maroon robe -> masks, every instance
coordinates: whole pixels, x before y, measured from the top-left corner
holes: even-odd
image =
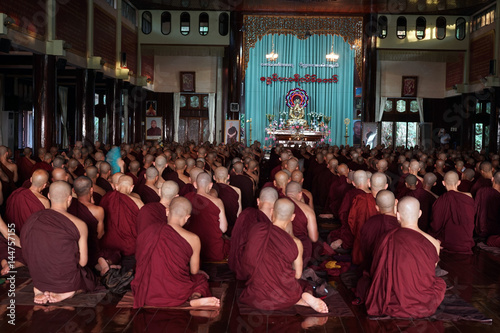
[[[371,273],[373,281],[366,300],[367,313],[371,316],[388,316],[404,318],[422,318],[433,315],[444,298],[446,284],[442,278],[436,277],[435,266],[439,259],[437,252],[433,244],[421,234],[408,228],[396,228],[388,233],[383,239],[375,252]]]
[[[420,205],[420,210],[423,212],[418,221],[418,225],[421,230],[425,232],[428,232],[430,222],[432,218],[432,208],[435,201],[437,200],[435,196],[422,188],[416,190],[410,191],[407,195],[415,198],[419,201]]]
[[[475,230],[477,235],[481,237],[487,237],[491,235],[495,235],[500,234],[500,193],[492,187],[485,187],[479,189],[476,194],[475,201]]]
[[[86,223],[88,228],[88,235],[87,239],[88,249],[88,262],[86,266],[92,269],[95,267],[98,262],[99,255],[98,234],[97,228],[98,226],[98,221],[88,208],[88,207],[81,203],[75,198],[73,198],[70,206],[69,206],[67,212],[77,217]]]
[[[264,310],[272,310],[285,309],[294,305],[301,299],[302,289],[297,279],[295,279],[295,271],[292,267],[293,262],[298,256],[298,249],[296,244],[292,237],[285,231],[275,226],[271,223],[259,223],[254,226],[248,240],[242,259],[250,276],[239,299],[243,303],[252,307]]]
[[[113,191],[113,190],[112,186],[110,182],[101,177],[98,177],[96,180],[96,185],[97,185],[103,189],[107,192]]]
[[[133,183],[135,187],[138,186],[139,182],[139,180],[137,176],[130,172],[128,172],[124,175],[130,176],[133,180]]]
[[[201,243],[201,255],[202,260],[215,261],[225,260],[229,252],[229,241],[223,238],[223,234],[220,228],[219,218],[220,210],[212,201],[196,193],[191,192],[184,196],[192,203],[192,212],[187,225],[186,228],[199,236]]]
[[[27,180],[29,180],[32,174],[32,169],[34,165],[35,164],[31,162],[31,160],[23,156],[22,156],[17,160],[18,172],[19,182],[17,183],[22,183]]]
[[[168,220],[166,212],[166,207],[162,204],[158,202],[146,204],[139,210],[137,217],[137,232],[138,236],[144,229],[151,224],[156,223],[164,223],[164,224],[168,223]]]
[[[466,194],[454,191],[448,191],[437,199],[433,206],[433,210],[432,221],[430,227],[433,236],[441,241],[441,245],[446,251],[469,254],[473,254],[471,250],[474,245],[473,235],[474,225],[474,200]]]
[[[368,219],[378,213],[375,200],[371,192],[369,193],[363,193],[358,195],[354,198],[352,206],[349,212],[348,221],[349,226],[354,237],[352,256],[352,263],[358,265],[362,264],[363,260],[363,256],[361,248],[361,238],[360,234],[363,226]]]
[[[93,191],[92,197],[94,201],[95,206],[96,205],[100,205],[100,201],[101,201],[103,196],[101,194],[94,192]]]
[[[45,207],[35,194],[29,189],[23,188],[19,188],[10,195],[7,200],[5,218],[7,224],[14,223],[16,228],[16,234],[20,235],[22,229],[27,219],[34,213],[45,209]]]
[[[394,216],[383,214],[378,214],[369,218],[362,227],[360,232],[361,248],[363,256],[364,268],[368,271],[370,271],[374,253],[378,245],[390,230],[401,227],[396,217]]]
[[[348,218],[351,207],[355,197],[358,195],[365,193],[362,189],[353,188],[346,193],[342,201],[339,211],[339,218],[341,222],[341,227],[338,229],[331,232],[328,237],[329,241],[333,241],[337,239],[342,239],[342,248],[347,249],[351,249],[353,245],[354,241],[354,237],[348,223]]]
[[[461,192],[471,192],[471,190],[473,183],[472,181],[465,179],[466,180],[461,180],[460,184],[457,189]]]
[[[4,164],[0,162],[0,167],[4,173],[5,173],[9,180],[7,181],[1,181],[2,185],[2,191],[4,199],[8,198],[11,193],[15,191],[17,187],[14,182],[13,180],[14,176],[14,172],[7,168]]]
[[[203,298],[211,295],[206,277],[200,274],[190,275],[189,262],[193,252],[191,245],[172,227],[165,223],[154,223],[147,226],[138,236],[136,257],[137,263],[135,277],[131,284],[134,297],[134,308],[139,308],[145,306],[164,307],[179,306],[187,302],[193,293],[200,293]]]
[[[314,175],[312,181],[311,192],[313,197],[315,201],[315,205],[320,207],[324,207],[329,192],[330,186],[336,176],[328,169],[326,163],[322,163],[317,167]]]
[[[282,170],[282,166],[280,163],[279,165],[273,168],[270,173],[270,178],[269,178],[271,182],[275,180],[275,177],[276,173],[277,173]]]
[[[294,212],[295,216],[292,221],[293,231],[294,236],[299,239],[302,243],[303,247],[303,267],[305,268],[311,258],[312,254],[312,242],[308,234],[308,228],[307,230],[308,221],[306,216],[302,209],[296,204],[294,202],[295,208]]]
[[[231,245],[228,260],[229,268],[235,273],[238,280],[244,280],[248,279],[247,266],[242,257],[248,241],[248,238],[254,225],[261,223],[266,223],[270,224],[271,222],[267,216],[258,209],[250,207],[242,211],[242,212],[237,219],[232,232],[231,239]]]
[[[255,206],[255,200],[253,190],[253,180],[249,176],[243,175],[230,175],[230,185],[237,187],[241,190],[241,199],[242,209]]]
[[[338,176],[338,179],[332,182],[329,189],[328,199],[325,205],[328,207],[327,211],[333,214],[334,218],[339,218],[339,210],[342,203],[344,197],[348,191],[354,189],[354,185],[347,183],[347,177],[343,176]]]
[[[34,213],[26,222],[21,235],[21,243],[23,247],[23,255],[28,265],[34,287],[41,291],[48,291],[58,293],[62,293],[80,290],[87,291],[94,291],[98,284],[97,278],[88,267],[80,267],[79,262],[80,255],[78,244],[80,236],[79,230],[72,221],[62,214],[56,211],[47,209]]]
[[[135,202],[126,195],[116,191],[110,191],[101,199],[101,206],[105,211],[105,222],[106,232],[101,241],[101,247],[105,249],[115,250],[119,250],[123,256],[129,256],[134,255],[136,247],[137,229],[136,222],[139,209]]]
[[[472,193],[473,198],[475,198],[478,190],[481,188],[486,187],[492,187],[492,183],[491,179],[483,178],[485,177],[480,176],[472,186],[470,190],[471,195]]]
[[[137,186],[134,190],[141,198],[144,204],[155,202],[159,202],[160,201],[160,197],[158,193],[158,192],[153,189],[145,184],[140,184],[142,185]]]
[[[179,189],[179,196],[186,196],[186,194],[191,193],[196,193],[196,189],[193,184],[189,183]]]
[[[32,167],[32,174],[35,170],[40,169],[42,169],[47,171],[49,174],[50,175],[53,169],[51,165],[48,163],[44,161],[43,161],[35,163]]]
[[[283,192],[281,188],[276,187],[274,184],[274,182],[267,182],[261,187],[263,188],[270,187],[274,188],[277,192],[278,194],[278,198],[286,198],[286,196]]]
[[[14,245],[13,242],[9,245],[9,240],[7,240],[4,236],[0,234],[0,260],[6,259],[4,260],[10,261],[13,253],[13,257],[14,261],[18,261],[24,265],[26,265],[26,262],[23,256],[22,249]]]
[[[181,191],[186,184],[185,182],[180,179],[177,173],[178,172],[172,172],[168,173],[166,178],[163,179],[168,180],[169,180],[173,181],[177,183],[179,187],[179,191]]]
[[[222,200],[224,207],[229,229],[232,229],[236,221],[239,208],[239,194],[230,186],[226,184],[218,183],[213,186],[217,186],[218,190],[218,197]]]
[[[492,235],[494,236],[490,236],[487,240],[487,245],[493,247],[500,247],[500,235]]]

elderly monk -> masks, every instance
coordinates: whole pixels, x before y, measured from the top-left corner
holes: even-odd
[[[477,191],[475,199],[475,229],[476,233],[479,237],[486,238],[491,235],[496,235],[500,234],[500,172],[497,172],[493,178],[493,183],[492,187],[482,187]]]
[[[432,208],[437,198],[437,197],[431,190],[436,182],[437,178],[433,173],[426,173],[423,179],[423,187],[414,190],[407,193],[408,196],[415,197],[419,202],[422,213],[419,219],[419,227],[422,231],[426,232],[428,231],[430,222],[432,218]]]
[[[370,183],[371,193],[363,193],[355,197],[348,217],[348,223],[354,238],[352,257],[352,263],[356,265],[362,264],[363,260],[363,254],[361,250],[361,239],[360,232],[365,222],[371,217],[378,214],[375,198],[379,191],[387,189],[387,177],[382,173],[377,172],[372,175],[370,179]]]
[[[368,219],[363,226],[360,233],[361,245],[361,249],[363,257],[363,275],[358,281],[355,291],[357,298],[353,304],[360,304],[365,301],[371,282],[371,278],[370,274],[373,260],[373,255],[378,245],[389,231],[401,227],[396,216],[396,201],[393,192],[386,190],[380,190],[376,197],[376,209],[380,214],[375,215]]]
[[[8,224],[13,223],[15,224],[16,233],[19,235],[23,227],[26,220],[34,213],[50,207],[49,200],[41,194],[42,190],[47,186],[48,176],[48,172],[42,169],[37,169],[33,174],[31,178],[31,185],[29,189],[24,188],[20,188],[14,191],[7,199],[5,219]]]
[[[229,176],[227,168],[220,166],[215,169],[213,178],[215,182],[214,187],[217,187],[218,197],[222,200],[224,207],[227,220],[228,224],[228,231],[231,231],[235,224],[237,218],[242,211],[241,198],[241,190],[237,187],[228,184],[229,182]]]
[[[32,154],[32,152],[31,148],[27,147],[23,149],[23,156],[20,157],[17,162],[18,170],[18,174],[19,180],[17,181],[21,184],[30,178],[32,174],[33,165],[37,162],[31,158]]]
[[[372,270],[373,281],[368,294],[366,302],[367,313],[372,316],[388,316],[404,318],[423,318],[434,314],[444,297],[446,284],[442,278],[436,277],[435,267],[439,259],[440,245],[438,241],[418,228],[419,204],[417,199],[410,197],[405,197],[398,204],[398,219],[401,224],[401,228],[395,228],[386,235],[380,243],[374,255]]]
[[[314,210],[303,202],[302,201],[302,186],[296,182],[290,182],[286,187],[286,196],[293,201],[295,205],[294,216],[292,220],[293,235],[302,242],[303,252],[303,265],[306,267],[312,256],[313,242],[317,242],[319,235]]]
[[[480,188],[487,187],[491,187],[492,185],[493,172],[492,165],[490,162],[485,161],[480,163],[479,170],[480,176],[472,186],[470,192],[475,199],[475,197],[477,192]]]
[[[355,187],[346,193],[342,201],[339,211],[339,218],[341,222],[341,227],[329,233],[329,240],[333,241],[330,245],[334,250],[339,248],[342,246],[343,249],[352,249],[354,241],[354,236],[349,225],[348,218],[349,220],[349,214],[353,203],[356,196],[367,193],[371,194],[368,181],[368,176],[366,172],[362,170],[357,170],[353,175],[352,183]]]
[[[271,223],[272,211],[275,203],[278,198],[278,193],[274,188],[268,187],[261,190],[257,203],[258,209],[250,207],[244,210],[239,216],[234,226],[231,238],[231,244],[228,261],[229,267],[236,274],[236,278],[240,280],[246,280],[248,277],[247,267],[242,258],[249,236],[254,225],[261,223]]]
[[[72,199],[70,185],[65,182],[58,181],[51,184],[49,194],[51,202],[51,208],[37,212],[28,218],[21,234],[21,244],[23,244],[23,254],[29,268],[34,287],[34,302],[38,304],[55,303],[71,297],[78,291],[94,291],[97,285],[96,276],[86,267],[88,260],[87,239],[88,231],[85,222],[68,213],[67,209]]]
[[[100,202],[102,198],[106,193],[106,192],[103,188],[96,184],[96,181],[99,175],[98,170],[95,166],[88,166],[85,171],[85,175],[91,179],[93,184],[92,186],[93,190],[93,201],[96,205],[100,205]]]
[[[140,184],[136,187],[134,187],[134,192],[138,194],[144,204],[155,202],[160,202],[159,190],[156,186],[159,179],[159,174],[158,170],[154,167],[149,167],[146,171],[145,178],[145,182]]]
[[[101,240],[101,247],[110,250],[119,250],[123,256],[129,256],[134,255],[136,247],[137,230],[136,221],[139,210],[143,205],[142,201],[131,195],[133,187],[133,180],[130,176],[121,175],[118,180],[115,191],[108,192],[101,200],[101,207],[103,207],[105,212],[105,222],[106,232],[104,236]]]
[[[113,188],[110,181],[111,173],[111,165],[107,162],[103,161],[100,163],[99,170],[99,176],[96,180],[96,184],[107,192],[113,191]]]
[[[167,174],[167,176],[166,180],[170,180],[175,182],[178,184],[180,191],[186,184],[190,183],[189,175],[186,172],[186,161],[182,158],[178,158],[180,159],[175,160],[175,164],[174,171]]]
[[[227,256],[229,252],[229,241],[223,238],[223,234],[227,229],[227,220],[225,214],[224,206],[221,200],[210,195],[209,193],[213,185],[209,174],[203,172],[198,175],[195,183],[196,193],[190,192],[184,196],[191,202],[193,208],[187,229],[200,237],[201,243],[201,260],[216,261],[224,260]]]
[[[433,206],[433,210],[432,221],[430,225],[431,234],[441,241],[441,246],[447,251],[468,254],[472,254],[472,248],[474,245],[473,235],[474,225],[474,201],[469,193],[458,192],[457,188],[460,182],[456,172],[450,171],[445,174],[443,183],[447,191],[437,199]]]
[[[274,206],[272,218],[272,223],[259,223],[254,226],[248,240],[242,259],[249,274],[249,278],[240,297],[241,302],[258,309],[267,310],[274,310],[285,309],[295,305],[308,306],[321,313],[328,313],[328,308],[325,303],[308,292],[304,292],[298,281],[302,275],[302,242],[287,232],[294,216],[295,205],[291,200],[283,198],[277,200]]]
[[[191,181],[181,188],[180,189],[179,194],[180,196],[184,196],[188,193],[193,192],[191,193],[196,193],[196,189],[194,185],[199,174],[204,173],[206,171],[202,169],[197,167],[194,167],[190,170],[189,175],[189,181]]]
[[[293,171],[290,177],[290,180],[299,183],[302,187],[302,198],[303,202],[313,209],[314,209],[314,205],[313,198],[311,192],[303,188],[303,183],[304,179],[303,174],[300,170],[297,170]]]
[[[251,178],[245,174],[244,170],[244,166],[242,162],[238,162],[233,165],[233,173],[230,177],[230,185],[237,187],[241,190],[241,197],[242,209],[250,207],[254,207],[254,200],[255,202],[254,193],[254,184]]]
[[[132,284],[132,290],[134,294],[134,308],[139,308],[145,306],[163,307],[180,306],[187,302],[192,307],[207,306],[220,307],[220,300],[211,296],[206,276],[200,273],[200,250],[201,246],[199,237],[183,228],[190,216],[191,210],[191,205],[189,201],[181,196],[172,200],[169,209],[168,223],[163,220],[149,225],[139,234],[137,242],[137,263],[136,274]]]
[[[144,205],[140,210],[137,216],[137,231],[138,235],[149,225],[153,223],[159,222],[163,222],[167,223],[167,215],[170,203],[174,197],[178,196],[179,188],[176,182],[170,181],[165,181],[162,185],[160,192],[160,202],[154,202]]]

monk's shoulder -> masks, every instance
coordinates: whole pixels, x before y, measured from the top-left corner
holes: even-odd
[[[130,195],[127,196],[136,204],[139,209],[143,207],[141,206],[144,206],[144,204],[141,199],[134,197],[136,196]]]
[[[100,217],[104,217],[104,209],[101,207],[91,203],[84,204],[94,216],[95,217],[99,219]]]
[[[84,221],[77,217],[67,212],[63,211],[56,211],[58,212],[65,216],[67,218],[76,226],[80,233],[81,235],[83,231],[85,234],[86,235],[88,231],[87,225]]]
[[[199,237],[195,234],[181,227],[169,224],[179,235],[189,243],[191,247],[195,246],[200,243],[200,241]]]
[[[472,198],[472,194],[469,192],[464,192],[456,191],[459,193],[467,196],[471,198]]]

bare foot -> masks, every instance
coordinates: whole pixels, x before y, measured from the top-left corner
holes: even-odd
[[[303,293],[302,296],[302,300],[309,306],[317,312],[320,313],[328,313],[328,308],[325,302],[320,299],[315,297],[312,295],[308,293]]]
[[[47,293],[44,293],[37,289],[38,288],[33,288],[34,294],[34,303],[39,304],[46,304],[48,301],[48,297]]]
[[[333,214],[320,214],[319,217],[325,219],[331,219],[333,218]]]
[[[335,241],[330,244],[330,245],[334,250],[340,248],[343,242],[341,239],[339,239]]]
[[[192,310],[188,312],[190,313],[190,315],[197,317],[209,318],[210,319],[216,318],[220,313],[220,310],[211,311],[203,310]]]
[[[204,298],[192,299],[190,302],[190,306],[195,307],[205,306],[209,306],[220,307],[220,301],[218,298],[214,297],[202,297]]]
[[[98,264],[96,265],[96,269],[99,271],[101,276],[104,276],[109,270],[111,268],[121,269],[121,266],[119,265],[110,265],[110,262],[102,257],[101,256],[98,260]]]
[[[302,322],[301,326],[303,329],[307,329],[316,326],[320,326],[324,325],[328,321],[328,317],[308,317]]]
[[[1,259],[1,267],[0,276],[7,275],[10,270],[10,268],[8,264],[7,260],[3,259],[2,261]]]
[[[75,291],[71,291],[71,292],[62,293],[58,293],[50,292],[48,298],[49,303],[55,303],[60,302],[64,300],[72,297],[75,295]]]

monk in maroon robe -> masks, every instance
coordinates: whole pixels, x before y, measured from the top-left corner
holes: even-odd
[[[50,174],[51,173],[53,168],[51,164],[52,160],[52,156],[50,153],[46,153],[44,156],[42,161],[38,162],[33,165],[32,172],[33,172],[38,169],[42,169],[46,171]]]
[[[333,218],[339,218],[339,212],[343,199],[348,191],[349,191],[355,188],[348,180],[348,176],[349,170],[346,164],[340,164],[337,169],[339,176],[331,183],[328,194],[328,198],[325,204],[325,210],[326,214],[331,213]]]
[[[33,169],[33,167],[36,162],[30,158],[32,154],[31,148],[24,148],[23,153],[24,156],[19,157],[18,162],[17,160],[18,172],[18,176],[19,178],[18,183],[21,184],[23,183],[31,177]]]
[[[470,192],[471,192],[472,196],[475,198],[477,192],[480,188],[487,187],[491,187],[492,185],[493,172],[492,165],[490,162],[485,161],[480,163],[479,169],[480,177],[478,177],[476,181],[471,188]]]
[[[136,224],[138,211],[143,205],[142,201],[131,195],[133,187],[133,180],[128,176],[123,175],[118,179],[117,189],[106,194],[101,201],[101,206],[105,212],[105,226],[106,232],[101,241],[101,247],[105,249],[115,250],[119,250],[123,256],[129,256],[134,255],[136,248],[137,228]]]
[[[277,191],[279,198],[285,198],[286,196],[285,191],[286,193],[286,187],[290,179],[290,178],[287,173],[283,171],[278,171],[275,176],[274,181],[265,183],[263,187],[264,188],[271,187],[275,189]]]
[[[475,173],[473,169],[466,169],[462,174],[460,186],[459,184],[458,189],[461,192],[471,192],[471,189],[473,185],[473,181],[474,179]]]
[[[186,173],[186,162],[184,159],[180,158],[176,160],[175,161],[175,168],[174,172],[171,172],[167,174],[165,180],[171,180],[177,183],[179,187],[180,191],[186,184],[190,183],[189,176],[190,175]]]
[[[190,176],[189,177],[190,183],[187,184],[181,188],[180,187],[179,194],[181,196],[186,196],[186,194],[191,193],[196,193],[196,189],[194,185],[198,175],[206,172],[202,169],[197,167],[195,167],[190,170],[189,174]]]
[[[229,267],[235,273],[238,280],[246,280],[248,277],[247,266],[242,258],[248,239],[249,235],[251,235],[253,226],[260,223],[271,224],[272,211],[274,204],[278,198],[277,192],[272,188],[265,188],[261,190],[258,200],[257,201],[258,209],[250,207],[244,210],[237,219],[231,237],[231,244],[228,261]]]
[[[254,184],[252,179],[244,173],[243,167],[244,167],[243,163],[239,162],[233,165],[233,170],[234,174],[231,174],[230,179],[230,185],[237,187],[241,190],[241,199],[242,209],[249,207],[254,207],[255,205],[254,200],[255,202],[254,191]]]
[[[50,207],[49,200],[40,193],[46,187],[48,179],[48,173],[44,170],[38,169],[33,173],[31,185],[29,189],[23,188],[19,188],[12,193],[7,200],[5,219],[8,224],[14,223],[16,227],[16,232],[19,236],[26,220],[34,213]]]
[[[361,239],[360,232],[365,222],[371,217],[378,214],[375,198],[378,192],[387,188],[387,177],[382,173],[376,173],[371,176],[370,181],[371,192],[358,195],[354,200],[348,217],[348,223],[354,238],[352,256],[352,260],[353,264],[359,265],[363,263],[363,255],[361,249]]]
[[[475,244],[473,239],[474,221],[474,201],[469,193],[458,192],[457,188],[459,183],[458,177],[457,173],[451,171],[446,173],[443,181],[446,188],[447,192],[439,197],[433,205],[433,214],[432,221],[430,226],[431,234],[441,241],[441,246],[446,250],[452,252],[468,254],[472,254],[472,248]]]
[[[227,220],[225,215],[223,203],[220,199],[212,197],[209,193],[213,184],[210,177],[206,172],[201,172],[196,179],[195,186],[198,189],[196,193],[189,193],[184,196],[191,202],[193,207],[189,223],[186,228],[197,235],[201,241],[201,260],[216,261],[224,260],[227,256],[229,252],[229,241],[223,238],[223,234],[227,229]]]
[[[440,246],[438,241],[425,233],[418,228],[419,203],[415,198],[405,197],[398,204],[398,217],[401,222],[401,228],[395,228],[385,236],[375,251],[371,274],[373,279],[366,301],[366,308],[369,316],[389,316],[401,318],[423,318],[434,314],[444,297],[446,284],[442,278],[436,277],[435,267],[439,259]]]
[[[147,226],[140,234],[137,241],[137,251],[136,255],[137,261],[136,275],[132,283],[132,288],[134,295],[134,308],[139,308],[145,306],[153,306],[160,307],[179,306],[189,301],[189,305],[193,307],[204,306],[220,307],[220,300],[211,296],[206,275],[201,274],[199,270],[200,264],[200,250],[201,246],[200,239],[194,234],[182,228],[189,219],[191,211],[191,205],[189,201],[181,196],[172,200],[169,209],[168,223],[158,221]]]
[[[493,186],[481,188],[477,191],[475,199],[475,231],[478,236],[485,238],[491,235],[496,235],[500,234],[500,172],[497,172],[493,180]]]
[[[99,174],[100,176],[96,179],[95,183],[105,191],[108,192],[113,191],[113,188],[111,184],[108,180],[111,175],[111,167],[109,163],[104,161],[102,161],[99,167]]]
[[[324,302],[304,291],[298,281],[302,275],[302,242],[287,232],[292,219],[295,206],[291,200],[284,198],[276,201],[273,212],[272,224],[266,223],[259,223],[253,227],[244,252],[242,261],[247,267],[249,278],[239,300],[243,303],[255,308],[265,310],[274,310],[285,309],[295,305],[309,306],[321,313],[328,313],[328,308]]]
[[[31,216],[26,223],[21,234],[21,243],[23,247],[23,254],[29,268],[34,287],[34,302],[39,304],[56,303],[73,296],[77,291],[94,291],[97,286],[97,278],[86,266],[88,260],[87,243],[87,228],[86,224],[66,211],[72,199],[71,188],[67,183],[59,181],[51,184],[49,194],[51,202],[51,208],[37,212]]]
[[[228,235],[230,235],[233,228],[235,224],[236,220],[242,209],[241,202],[241,190],[234,186],[228,185],[229,180],[229,176],[227,168],[221,166],[216,168],[214,174],[213,178],[215,181],[214,188],[217,188],[218,196],[222,201],[224,205],[225,212],[228,223]]]
[[[159,174],[158,170],[154,167],[149,167],[146,171],[146,176],[145,174],[146,179],[145,183],[142,183],[133,189],[140,197],[144,204],[155,202],[159,202],[160,198],[158,189],[155,184],[156,184],[159,178]]]
[[[428,231],[430,222],[432,218],[432,209],[433,205],[437,198],[437,197],[431,190],[437,179],[437,177],[432,173],[427,173],[424,177],[423,188],[419,188],[415,190],[408,192],[407,195],[414,197],[419,201],[422,213],[419,219],[419,227],[422,231],[426,232]]]

